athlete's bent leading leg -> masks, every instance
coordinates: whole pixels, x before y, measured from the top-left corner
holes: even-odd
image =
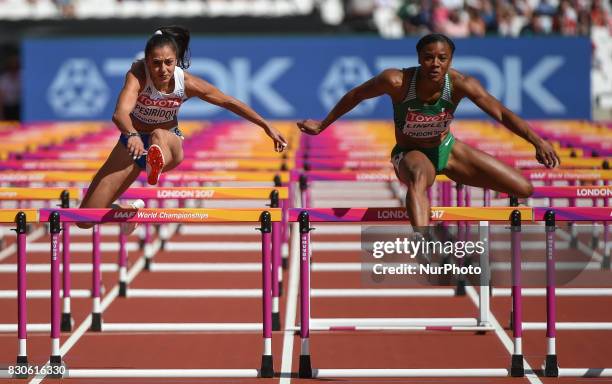
[[[104,164],[95,175],[79,208],[109,208],[112,202],[116,200],[133,182],[138,176],[141,170],[134,162],[123,144],[117,143]],[[76,223],[81,228],[90,228],[94,225],[90,223]]]
[[[155,129],[150,136],[150,141],[151,145],[148,150],[147,159],[147,164],[148,182],[153,185],[157,184],[158,178],[161,173],[172,169],[179,165],[183,159],[182,139],[174,133],[170,131],[161,129]]]
[[[525,198],[530,196],[533,192],[533,185],[515,169],[499,161],[493,157],[458,140],[454,144],[447,166],[442,172],[457,183],[478,187],[492,189],[499,192],[503,192],[519,198]]]

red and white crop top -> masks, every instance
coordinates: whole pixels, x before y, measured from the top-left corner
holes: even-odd
[[[161,124],[175,120],[181,105],[187,98],[185,92],[184,70],[176,65],[174,72],[174,81],[175,85],[172,93],[163,93],[157,90],[149,74],[146,64],[143,63],[145,68],[146,78],[146,83],[144,89],[139,93],[135,107],[131,113],[136,119],[146,124]]]

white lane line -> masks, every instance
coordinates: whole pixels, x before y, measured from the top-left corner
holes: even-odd
[[[578,250],[588,257],[589,257],[598,262],[603,261],[603,255],[598,252],[598,251],[591,248],[585,244],[581,241],[578,241],[577,246],[578,246]],[[562,229],[560,229],[555,232],[568,243],[571,238],[571,234],[566,231]],[[556,245],[558,241],[555,241],[555,249],[557,249]]]
[[[291,380],[292,363],[293,357],[294,332],[296,316],[298,295],[299,271],[299,254],[297,251],[299,248],[299,243],[298,224],[292,224],[292,240],[291,248],[293,251],[290,255],[291,258],[290,263],[288,282],[287,302],[284,326],[285,328],[283,342],[283,348],[280,378],[279,384],[289,384]]]
[[[93,248],[92,242],[81,242],[79,243],[70,243],[70,252],[91,252]],[[27,252],[43,252],[50,253],[50,246],[48,242],[43,242],[41,243],[35,243],[27,245]],[[119,251],[119,243],[115,241],[116,242],[100,242],[100,251],[105,252],[115,252]],[[127,242],[126,246],[129,253],[130,252],[137,251],[139,248],[139,244],[133,241],[131,242]],[[62,250],[62,246],[60,246],[60,251]]]
[[[50,263],[41,264],[37,263],[38,264],[26,264],[26,273],[50,273]],[[75,263],[70,265],[70,273],[84,273],[91,272],[93,267],[92,264],[86,263]],[[0,273],[17,273],[17,264],[0,264]],[[101,272],[116,272],[118,268],[117,264],[113,263],[101,263],[100,268]],[[63,265],[60,265],[59,271],[63,273]]]
[[[26,248],[27,251],[31,244],[29,243],[35,241],[41,237],[45,234],[45,228],[41,227],[26,236],[27,241]],[[18,244],[14,243],[9,246],[1,251],[0,252],[0,261],[1,261],[14,254],[17,252],[17,245]],[[49,251],[49,246],[47,246],[47,250]]]
[[[489,311],[489,321],[493,327],[496,334],[510,355],[512,355],[514,350],[513,342],[507,334],[491,311]],[[523,361],[525,373],[525,376],[531,384],[544,384],[535,373],[524,357]],[[466,292],[476,307],[479,305],[479,296],[474,287],[468,285],[466,288]]]

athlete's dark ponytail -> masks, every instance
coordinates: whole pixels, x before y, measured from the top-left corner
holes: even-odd
[[[145,57],[147,57],[153,49],[166,45],[170,45],[174,47],[177,57],[177,65],[184,69],[188,68],[190,64],[190,51],[189,49],[190,33],[187,29],[179,26],[166,26],[158,29],[148,41],[145,48]]]

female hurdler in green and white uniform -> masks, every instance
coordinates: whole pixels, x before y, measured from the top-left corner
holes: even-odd
[[[461,99],[467,97],[485,112],[516,134],[533,144],[537,160],[551,169],[559,164],[558,156],[550,144],[538,136],[527,123],[491,96],[475,78],[464,75],[450,68],[454,51],[454,43],[444,35],[431,34],[422,38],[416,46],[420,67],[401,70],[388,69],[345,94],[323,121],[305,120],[297,124],[301,131],[313,135],[318,134],[365,99],[386,95],[390,97],[393,103],[396,143],[391,155],[393,164],[400,180],[407,186],[406,207],[413,226],[426,226],[429,222],[430,205],[426,191],[433,184],[436,174],[445,174],[457,183],[491,189],[523,198],[531,195],[533,187],[518,171],[506,165],[487,154],[455,139],[450,132],[450,126],[455,110]]]

